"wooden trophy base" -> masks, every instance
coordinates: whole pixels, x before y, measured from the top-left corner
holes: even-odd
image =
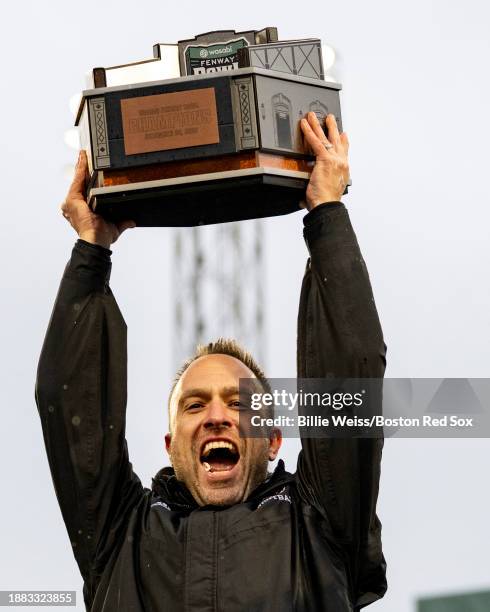
[[[94,211],[110,221],[134,220],[138,226],[190,226],[220,223],[287,214],[299,210],[303,201],[313,162],[303,159],[292,158],[255,151],[251,151],[205,160],[193,160],[160,164],[144,167],[100,172],[97,180],[98,186],[89,190],[89,203]]]

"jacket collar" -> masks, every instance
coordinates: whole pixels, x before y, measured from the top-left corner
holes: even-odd
[[[152,480],[152,491],[155,496],[159,497],[172,506],[172,509],[179,510],[190,510],[198,508],[199,506],[183,482],[178,480],[175,475],[173,468],[169,467],[165,467],[160,470]],[[253,490],[246,501],[249,501],[261,498],[278,487],[283,486],[293,479],[293,475],[285,470],[284,460],[280,459],[274,471],[268,474],[266,480]]]

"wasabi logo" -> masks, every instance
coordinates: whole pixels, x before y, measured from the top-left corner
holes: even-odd
[[[233,50],[231,46],[221,47],[223,48],[213,49],[209,49],[209,54],[212,55],[221,55],[227,53],[233,53]]]

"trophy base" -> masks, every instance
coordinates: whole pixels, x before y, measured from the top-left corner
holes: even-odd
[[[248,168],[246,169],[212,173],[104,187],[92,188],[87,196],[92,210],[110,221],[134,220],[137,226],[194,226],[221,223],[288,214],[301,209],[300,203],[304,198],[310,173],[274,168]]]

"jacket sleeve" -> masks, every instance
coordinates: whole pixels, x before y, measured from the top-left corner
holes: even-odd
[[[298,322],[298,378],[382,378],[384,374],[386,350],[367,271],[346,208],[340,203],[320,205],[304,217],[304,234],[310,255],[302,286]],[[381,546],[381,526],[376,511],[383,440],[379,438],[303,438],[297,473],[299,489],[327,517],[336,538],[346,555],[354,606],[359,609],[383,596],[386,590],[385,563]]]
[[[84,594],[87,602],[92,599],[101,574],[109,556],[117,545],[127,516],[142,494],[143,489],[129,462],[125,434],[126,384],[126,326],[108,284],[110,272],[110,251],[79,240],[75,246],[61,282],[39,361],[36,388],[36,401],[40,416],[48,459],[56,493],[78,565],[85,581]]]

